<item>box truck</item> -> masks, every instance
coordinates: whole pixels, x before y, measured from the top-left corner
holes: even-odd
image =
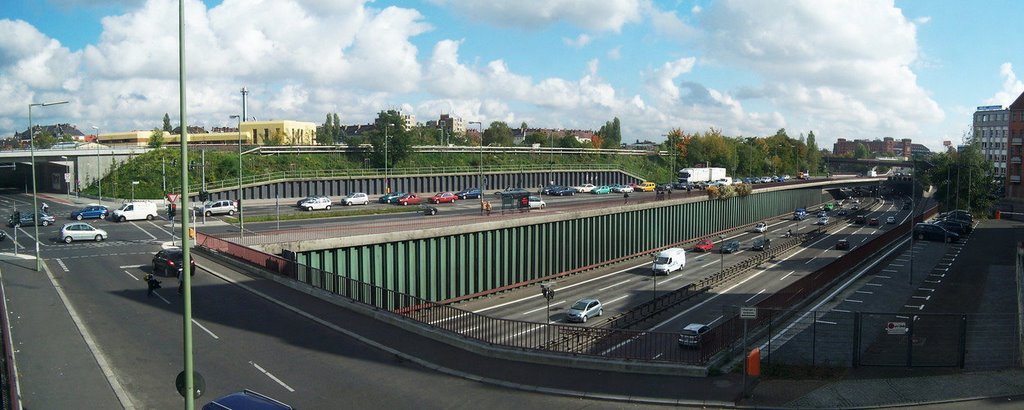
[[[680,248],[669,248],[658,253],[655,257],[653,264],[653,275],[667,275],[673,271],[682,269],[685,265],[685,250]]]
[[[678,171],[679,182],[694,184],[703,182],[704,183],[714,182],[727,177],[725,168],[707,167],[709,168],[683,168]]]

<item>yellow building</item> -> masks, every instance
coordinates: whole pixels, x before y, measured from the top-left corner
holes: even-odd
[[[316,123],[282,120],[275,121],[254,121],[241,123],[241,132],[190,133],[188,137],[191,144],[237,144],[241,138],[242,145],[266,145],[276,138],[280,138],[280,145],[316,145]],[[102,134],[97,136],[99,143],[110,146],[148,146],[153,130],[145,130]],[[180,135],[164,133],[164,144],[175,145],[180,144]]]

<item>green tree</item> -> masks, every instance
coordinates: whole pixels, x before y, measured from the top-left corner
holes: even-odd
[[[853,157],[857,159],[871,158],[871,153],[864,144],[858,143],[854,151]]]
[[[558,147],[565,148],[581,148],[582,144],[573,136],[569,134],[562,135],[562,137],[558,139]]]
[[[337,113],[332,113],[332,125],[333,123],[332,135],[333,143],[338,144],[342,143],[344,138],[344,134],[343,127],[340,121],[339,117]]]
[[[808,134],[806,141],[807,154],[806,159],[808,169],[812,171],[821,171],[823,170],[821,158],[821,153],[816,143],[816,138],[812,130]]]
[[[46,149],[51,147],[56,144],[58,140],[51,131],[43,131],[36,134],[33,139],[33,143],[35,148],[40,149]]]
[[[167,133],[171,133],[173,129],[171,124],[169,115],[166,112],[163,118],[162,131],[166,132]]]
[[[547,134],[543,132],[534,132],[526,135],[524,139],[523,146],[531,146],[534,144],[540,144],[540,146],[548,146],[549,142]]]
[[[513,138],[512,131],[505,122],[497,121],[493,121],[490,125],[484,132],[483,139],[483,145],[512,146]]]
[[[370,158],[376,167],[392,167],[397,163],[407,158],[411,152],[411,137],[404,127],[404,121],[401,117],[401,113],[395,110],[387,110],[379,113],[375,123],[376,128],[368,137],[373,148]],[[385,165],[385,156],[388,160]]]
[[[285,137],[284,132],[277,128],[273,134],[269,135],[264,135],[262,139],[264,145],[277,146],[284,145],[285,141]]]
[[[335,139],[334,129],[335,128],[332,115],[328,112],[324,124],[317,130],[316,139],[316,143],[320,145],[330,145],[334,143]]]
[[[154,128],[151,133],[148,144],[149,148],[159,148],[165,143],[165,139],[164,135],[165,131],[159,128]]]

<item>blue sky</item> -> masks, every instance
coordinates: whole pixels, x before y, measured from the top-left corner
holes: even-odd
[[[623,124],[623,141],[658,140],[673,127],[691,133],[716,128],[731,136],[767,136],[784,127],[793,138],[813,130],[820,146],[829,148],[836,138],[910,138],[937,151],[944,140],[959,141],[968,128],[976,105],[1009,105],[1024,89],[1015,72],[1024,62],[1011,42],[1020,38],[1010,23],[1024,18],[1024,4],[1011,1],[786,1],[522,0],[514,2],[475,0],[374,1],[352,0],[188,0],[188,117],[194,126],[232,125],[229,115],[240,112],[240,87],[250,89],[249,113],[261,119],[291,119],[321,123],[327,112],[338,112],[344,124],[368,123],[381,109],[398,108],[424,122],[446,112],[469,121],[527,123],[532,127],[594,129],[617,116]],[[0,138],[27,127],[27,103],[69,99],[70,105],[33,110],[35,123],[69,122],[86,131],[96,124],[104,133],[158,127],[165,112],[177,122],[177,0],[0,0],[0,72]]]

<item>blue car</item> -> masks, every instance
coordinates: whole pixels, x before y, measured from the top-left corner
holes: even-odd
[[[378,199],[379,203],[390,204],[397,203],[398,199],[407,194],[403,192],[393,192],[382,196]]]
[[[459,199],[478,199],[481,197],[481,193],[480,189],[476,188],[468,188],[470,189],[463,190],[456,193]]]
[[[109,213],[109,209],[105,206],[101,205],[89,205],[71,212],[71,218],[76,220],[91,219],[105,219]]]

